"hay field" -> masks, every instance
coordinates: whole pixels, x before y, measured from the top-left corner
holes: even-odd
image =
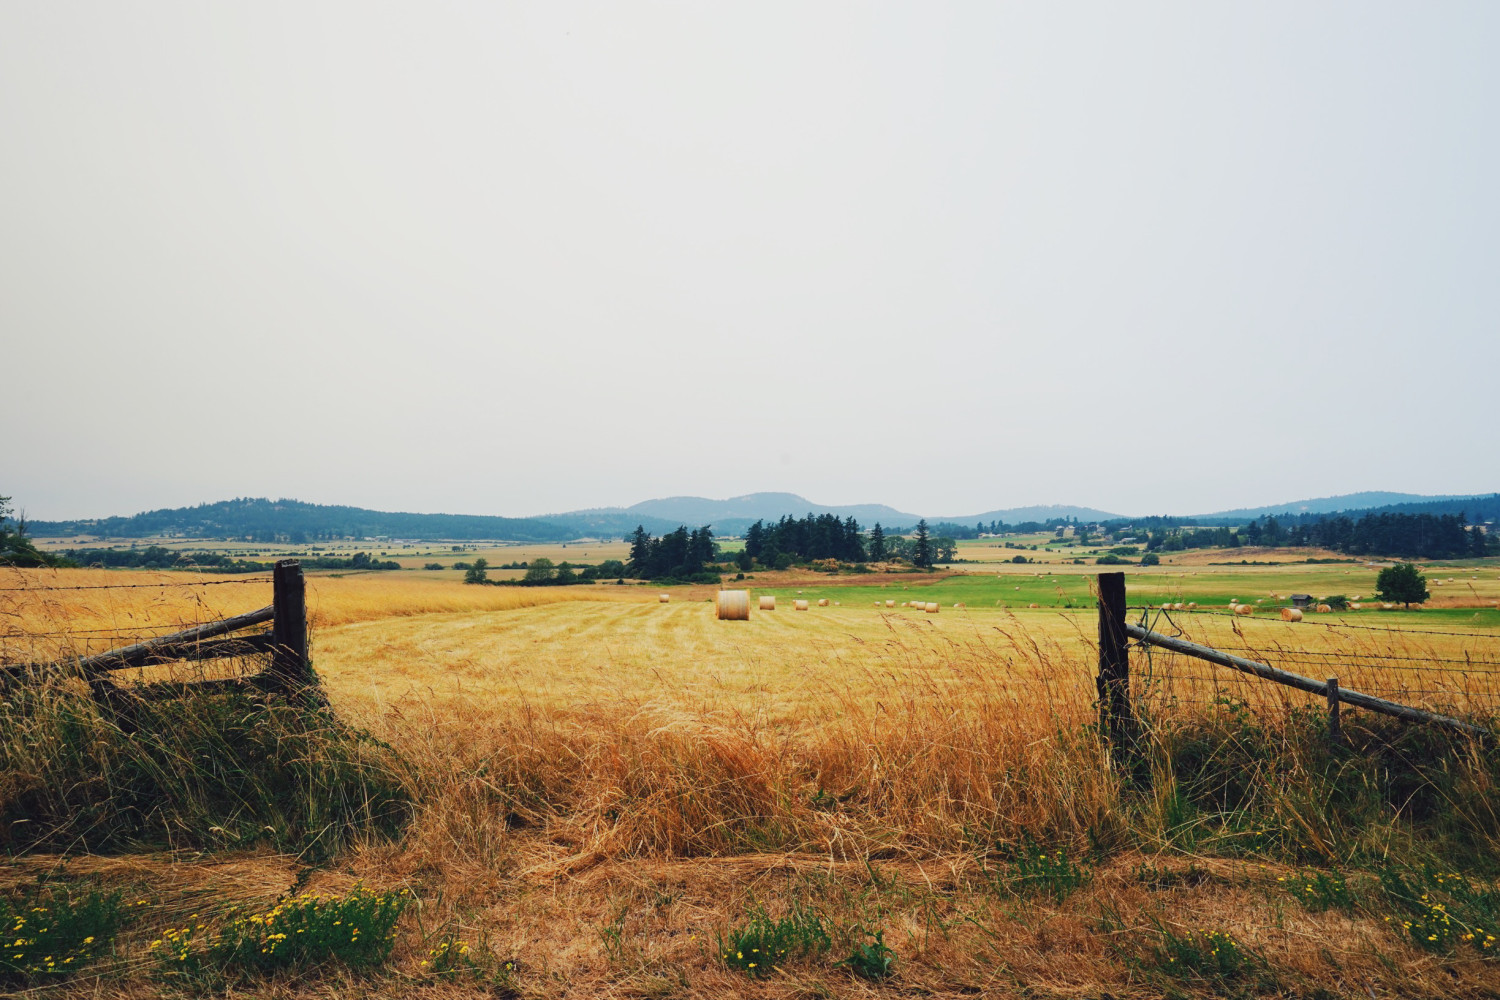
[[[1488,764],[1432,751],[1454,775],[1446,840],[1396,814],[1349,812],[1344,802],[1379,784],[1355,756],[1324,777],[1321,744],[1276,721],[1316,700],[1159,656],[1133,658],[1157,756],[1151,793],[1131,792],[1091,734],[1094,615],[1084,576],[1026,573],[904,579],[778,575],[745,582],[778,595],[778,610],[718,623],[706,588],[681,588],[663,605],[652,588],[485,589],[397,574],[309,580],[314,661],[339,716],[374,733],[403,759],[416,814],[399,840],[370,839],[316,866],[266,848],[203,856],[144,850],[118,857],[27,855],[6,863],[0,885],[18,886],[41,875],[148,892],[161,921],[239,901],[262,906],[293,885],[340,892],[357,883],[415,893],[422,920],[405,926],[388,975],[370,982],[339,973],[261,984],[272,995],[369,996],[866,996],[870,995],[1215,996],[1230,992],[1354,995],[1365,987],[1435,997],[1490,989],[1496,967],[1470,949],[1432,955],[1391,931],[1369,859],[1438,853],[1447,865],[1491,879],[1475,859],[1500,849]],[[1406,658],[1338,672],[1346,685],[1432,686],[1423,661],[1499,660],[1494,623],[1460,610],[1340,616],[1371,631],[1207,615],[1177,618],[1192,638],[1270,657],[1298,655],[1346,665],[1381,652]],[[173,588],[174,575],[51,571],[13,576],[11,585],[146,584],[129,590],[14,592],[0,606],[10,631],[106,628],[165,627],[269,604],[269,583]],[[813,906],[830,929],[831,951],[788,961],[770,980],[752,980],[723,961],[717,944],[761,905],[774,915]],[[1201,927],[1232,934],[1256,959],[1243,970],[1182,978],[1164,957],[1165,932],[1189,936]],[[444,928],[521,971],[437,980],[422,966],[434,928]],[[1346,872],[1361,902],[1354,911],[1304,908],[1279,881],[1311,866]],[[1131,591],[1248,597],[1256,574],[1130,576]],[[1209,774],[1254,775],[1246,803],[1227,814],[1199,796],[1186,771],[1198,746],[1213,747]],[[1080,859],[1079,887],[1035,892],[1020,874],[1028,845]],[[833,964],[879,928],[899,960],[894,980],[870,983]],[[127,964],[87,987],[94,996],[156,996],[149,964]],[[1444,702],[1494,706],[1488,676],[1450,685]],[[942,598],[937,616],[873,603]],[[1002,607],[1016,595],[1052,598],[1055,608]],[[792,611],[797,590],[841,605]],[[1309,567],[1314,584],[1342,582],[1342,568]],[[1309,579],[1298,569],[1266,590]],[[143,949],[145,927],[120,947]]]

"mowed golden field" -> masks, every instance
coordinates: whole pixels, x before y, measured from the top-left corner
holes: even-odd
[[[1223,995],[1226,990],[1355,996],[1366,985],[1416,996],[1476,995],[1499,984],[1493,959],[1471,944],[1428,950],[1401,929],[1404,911],[1378,890],[1376,858],[1433,859],[1493,886],[1479,858],[1500,848],[1492,762],[1468,750],[1422,745],[1449,775],[1441,840],[1405,805],[1351,812],[1339,774],[1369,790],[1394,758],[1372,750],[1326,772],[1323,746],[1294,720],[1321,718],[1320,700],[1176,656],[1131,654],[1138,703],[1147,719],[1153,778],[1138,788],[1113,765],[1094,733],[1097,618],[1089,588],[1099,567],[1056,564],[969,563],[935,574],[759,574],[737,584],[778,600],[743,623],[716,620],[712,587],[479,587],[416,572],[309,577],[312,658],[336,715],[390,746],[413,813],[398,836],[366,836],[316,863],[272,842],[199,852],[214,834],[180,829],[181,851],[29,852],[6,862],[7,886],[46,876],[139,891],[160,923],[272,902],[295,885],[338,894],[358,884],[414,894],[420,918],[402,923],[391,972],[371,980],[333,970],[311,984],[279,978],[253,986],[274,995],[748,996]],[[1351,565],[1209,566],[1206,562],[1127,571],[1133,620],[1345,686],[1471,717],[1494,716],[1500,672],[1500,568],[1479,562],[1443,567],[1444,595],[1419,611],[1370,609],[1283,623],[1273,609],[1291,591],[1368,596],[1377,568]],[[10,662],[89,652],[269,604],[270,583],[89,569],[0,573],[3,657]],[[763,979],[722,951],[759,911],[818,913],[833,944],[790,955]],[[132,957],[87,986],[92,995],[154,996],[163,982],[158,964]],[[1233,936],[1245,964],[1178,974],[1173,956],[1209,931]],[[438,979],[430,972],[435,927],[488,956],[485,972]],[[1307,906],[1278,879],[1345,872],[1353,908]],[[864,979],[837,963],[880,931],[896,960],[890,979]],[[1187,773],[1198,748],[1247,785],[1232,801]],[[119,938],[120,955],[145,955],[155,930],[147,923]],[[20,751],[8,751],[8,788],[25,786]],[[1247,620],[1224,612],[1228,598],[1265,605]],[[1155,608],[1171,599],[1201,605],[1165,619]]]

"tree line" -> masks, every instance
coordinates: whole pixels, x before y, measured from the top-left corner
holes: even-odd
[[[86,567],[121,568],[163,570],[191,570],[214,573],[249,573],[270,571],[274,566],[274,562],[240,559],[209,552],[178,551],[155,545],[137,549],[106,549],[90,548],[68,549],[62,553],[70,565]],[[360,551],[347,558],[326,556],[297,556],[303,569],[320,570],[400,570],[400,562],[375,559],[370,553]]]
[[[1272,516],[1257,518],[1238,530],[1227,528],[1165,528],[1149,531],[1146,551],[1178,551],[1191,548],[1256,547],[1317,547],[1355,556],[1444,559],[1480,557],[1500,553],[1500,539],[1481,527],[1469,525],[1464,514],[1410,514],[1383,512],[1354,519],[1343,515],[1305,515],[1283,519]]]
[[[656,580],[678,580],[689,582],[718,583],[718,574],[707,568],[718,558],[718,547],[713,537],[711,526],[702,526],[691,531],[684,526],[655,538],[638,525],[630,540],[631,546],[629,559],[626,565],[628,576]]]

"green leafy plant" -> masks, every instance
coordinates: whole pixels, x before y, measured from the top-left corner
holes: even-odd
[[[479,979],[502,983],[509,982],[517,970],[517,963],[513,960],[500,961],[483,939],[472,944],[453,931],[444,931],[427,953],[427,957],[420,962],[421,972],[443,980]]]
[[[94,890],[79,898],[66,893],[48,889],[14,898],[0,898],[0,945],[0,980],[37,980],[70,975],[87,964],[108,947],[124,920],[127,910],[118,891],[107,894]]]
[[[378,893],[359,886],[343,896],[304,894],[282,899],[265,912],[231,912],[228,919],[212,929],[195,914],[181,927],[167,927],[149,947],[167,973],[192,978],[224,971],[270,972],[284,969],[313,967],[331,961],[356,969],[382,964],[389,958],[395,938],[394,926],[411,899],[408,891]]]
[[[762,907],[752,911],[746,923],[732,928],[719,939],[720,956],[726,964],[756,978],[764,977],[789,958],[825,953],[832,943],[822,918],[816,913],[796,903],[793,907],[785,916],[773,920]]]
[[[1034,843],[1028,841],[1021,853],[1012,859],[1002,876],[1002,883],[1011,891],[1021,894],[1048,894],[1059,902],[1089,882],[1091,871],[1072,859],[1065,848],[1045,849]]]
[[[1355,900],[1343,875],[1337,872],[1325,872],[1314,869],[1305,869],[1290,876],[1279,876],[1277,881],[1306,908],[1313,911],[1324,911],[1332,909],[1352,911],[1355,905]]]
[[[1256,956],[1226,931],[1207,929],[1191,930],[1180,934],[1158,923],[1161,942],[1150,954],[1151,963],[1160,971],[1180,979],[1201,979],[1223,981],[1240,977],[1260,964]]]
[[[1488,886],[1477,885],[1460,873],[1446,872],[1428,863],[1419,869],[1386,868],[1380,872],[1381,885],[1388,901],[1395,905],[1399,913],[1384,918],[1418,947],[1433,952],[1448,952],[1460,945],[1468,945],[1485,955],[1500,955],[1500,891]]]
[[[872,940],[856,944],[850,956],[837,964],[842,967],[846,967],[857,976],[872,981],[877,981],[888,977],[894,970],[897,954],[883,942],[883,931],[877,930]]]

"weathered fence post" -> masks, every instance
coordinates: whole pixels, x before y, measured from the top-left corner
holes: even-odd
[[[1121,572],[1099,573],[1099,667],[1097,683],[1101,730],[1110,742],[1113,757],[1121,770],[1134,774],[1136,762],[1137,724],[1130,699],[1128,645],[1126,630],[1126,597],[1125,574]]]
[[[316,683],[307,657],[307,633],[304,577],[298,560],[288,559],[276,562],[273,572],[273,640],[274,646],[272,663],[269,672],[275,686],[287,693],[305,691]]]
[[[1340,700],[1338,678],[1331,677],[1326,680],[1327,692],[1328,716],[1328,728],[1331,741],[1336,744],[1341,742]]]

